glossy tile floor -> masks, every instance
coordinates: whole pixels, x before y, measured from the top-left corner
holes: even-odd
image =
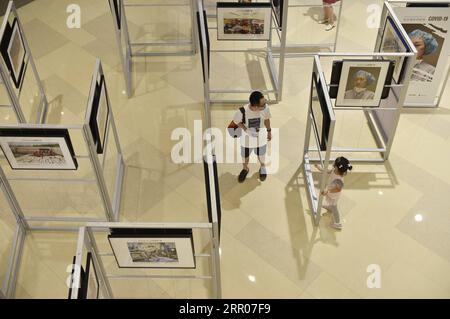
[[[280,129],[280,171],[262,184],[257,178],[257,165],[252,165],[248,181],[241,185],[236,180],[240,165],[219,164],[223,214],[221,257],[223,297],[232,298],[450,298],[450,202],[447,198],[450,191],[450,111],[448,86],[440,108],[435,110],[405,110],[402,115],[389,162],[384,165],[358,165],[346,179],[346,189],[340,205],[345,220],[344,231],[337,232],[330,228],[330,216],[323,216],[319,227],[313,227],[300,168],[309,93],[311,58],[289,58],[286,63],[284,97],[282,102],[272,106],[272,126]],[[83,121],[91,77],[96,57],[101,58],[126,164],[126,170],[120,215],[120,220],[134,222],[207,221],[203,171],[201,164],[174,164],[170,158],[171,149],[177,142],[170,139],[174,128],[185,127],[193,131],[194,121],[203,117],[203,98],[200,56],[137,58],[133,65],[134,97],[128,100],[124,94],[124,83],[107,0],[78,0],[82,15],[82,29],[68,29],[66,8],[72,0],[36,0],[18,10],[50,103],[49,123],[77,124]],[[16,298],[67,298],[66,268],[75,253],[77,234],[64,232],[36,232],[27,235],[16,293]],[[78,184],[65,187],[54,183],[28,184],[16,181],[13,186],[27,216],[40,215],[101,217],[101,208],[95,188]],[[189,36],[190,18],[186,10],[174,7],[169,9],[129,9],[130,30],[134,39],[184,39]],[[250,83],[254,89],[268,88],[267,73],[257,55],[217,54],[212,56],[214,86],[245,88]],[[210,286],[201,281],[139,280],[111,280],[115,295],[124,298],[208,298]],[[339,52],[370,52],[374,45],[377,30],[366,28],[367,5],[383,3],[379,0],[346,0],[344,5],[338,42]],[[299,34],[309,35],[306,42],[316,38],[326,42],[333,37],[316,24],[317,10],[291,9],[289,41],[299,41]],[[359,115],[346,115],[337,130],[348,146],[372,145],[372,139]],[[2,197],[0,270],[3,274],[14,227]],[[213,126],[223,128],[228,124],[236,106],[213,105]],[[381,269],[381,289],[367,288],[367,266],[377,264]],[[14,118],[2,109],[1,122],[12,122]],[[76,174],[80,177],[91,176],[85,164]],[[118,272],[113,260],[104,260],[109,271]],[[104,237],[98,239],[102,247],[108,248]],[[206,268],[202,262],[199,272]]]

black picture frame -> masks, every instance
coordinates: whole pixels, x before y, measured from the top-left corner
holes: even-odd
[[[423,3],[408,3],[407,2],[406,7],[448,7],[450,6],[449,4],[437,3],[431,3],[425,2]]]
[[[111,6],[111,1],[114,8],[111,8],[112,11],[113,9],[116,17],[116,21],[115,21],[117,29],[120,30],[121,30],[122,24],[121,26],[122,18],[122,0],[110,0],[110,8]]]
[[[335,99],[337,98],[339,90],[339,86],[340,80],[342,74],[343,60],[338,60],[333,62],[332,71],[330,82],[330,87],[329,92],[330,98]],[[390,92],[391,88],[389,87],[392,83],[395,66],[395,61],[389,61],[390,63],[385,82],[385,86],[382,94],[381,99],[385,99],[389,97]]]
[[[129,228],[111,228],[108,237],[109,242],[115,258],[118,268],[123,269],[195,269],[196,265],[195,250],[193,238],[193,233],[192,229],[169,229],[171,228],[163,229],[151,229]],[[130,267],[122,266],[112,243],[110,239],[126,239],[124,238],[146,239],[163,238],[186,239],[190,240],[190,245],[191,245],[193,261],[194,265],[191,267],[144,267],[146,266],[138,267]]]
[[[203,15],[204,25],[206,36],[207,52],[207,56],[205,60],[205,58],[203,50],[203,40],[201,32],[201,27],[200,12],[196,13],[198,29],[199,38],[200,46],[200,52],[202,64],[203,75],[203,79],[204,83],[206,82],[205,61],[206,60],[207,61],[208,69],[208,77],[207,75],[208,79],[210,75],[210,41],[208,25],[206,10],[203,10]]]
[[[210,180],[211,176],[209,175],[208,164],[204,159],[204,165],[205,183],[207,203],[208,217],[209,222],[211,223],[213,222],[212,215],[212,205],[216,205],[217,213],[218,217],[219,239],[220,243],[221,225],[221,221],[222,217],[221,206],[220,192],[218,174],[217,162],[214,157],[213,166],[213,171],[214,175],[213,177],[216,191],[215,192],[215,196],[216,202],[214,203],[211,202],[211,197]]]
[[[281,29],[283,26],[283,14],[284,4],[284,0],[271,0],[272,7],[275,19],[279,28]],[[279,8],[279,11],[277,11],[277,8]]]
[[[311,87],[311,97],[315,96],[314,95],[314,88],[317,93],[317,98],[320,105],[320,109],[322,114],[321,132],[318,132],[317,126],[315,123],[313,127],[317,134],[319,138],[320,150],[325,152],[327,149],[328,138],[330,133],[331,117],[329,113],[325,95],[324,96],[324,91],[325,87],[320,79],[318,79],[317,75],[314,71],[312,77],[313,81]],[[314,109],[311,109],[312,117],[313,115],[314,124],[318,118],[318,116],[315,116]]]
[[[10,74],[12,80],[16,89],[21,90],[27,65],[26,61],[27,51],[23,37],[23,34],[17,19],[16,17],[10,25],[9,20],[6,24],[5,30],[2,38],[0,42],[0,49],[2,57]],[[16,73],[9,55],[9,48],[11,43],[14,31],[18,32],[21,43],[23,47],[24,53],[23,55],[19,73],[17,75]]]
[[[0,130],[0,137],[13,137],[36,138],[63,138],[65,141],[68,150],[71,156],[74,168],[68,169],[57,168],[59,169],[44,168],[40,169],[36,168],[15,168],[8,158],[7,154],[1,145],[0,146],[10,166],[13,170],[54,170],[78,170],[78,163],[76,158],[74,149],[71,141],[70,136],[68,129],[32,128],[23,128],[19,129],[13,128],[4,128]]]
[[[105,146],[106,137],[109,126],[111,110],[109,103],[108,93],[104,76],[105,75],[101,75],[100,79],[96,81],[95,89],[93,95],[92,101],[91,112],[89,119],[89,124],[93,138],[96,148],[97,154],[103,154]],[[100,108],[100,103],[102,96],[103,91],[107,110],[106,111],[106,116],[105,120],[104,129],[100,131],[98,120],[98,116]]]

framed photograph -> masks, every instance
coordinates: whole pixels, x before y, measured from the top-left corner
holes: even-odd
[[[328,111],[328,107],[326,101],[323,90],[324,88],[321,82],[317,78],[316,74],[313,74],[311,110],[313,118],[313,128],[317,137],[319,141],[319,149],[322,151],[326,151],[327,147],[328,139],[330,131],[331,117]]]
[[[76,170],[78,166],[68,130],[64,129],[42,129],[0,129],[0,145],[12,169],[17,170]]]
[[[412,6],[404,7],[395,7],[395,13],[417,51],[416,62],[413,68],[405,104],[411,106],[425,106],[432,107],[436,105],[440,89],[447,73],[448,56],[450,55],[450,42],[449,38],[450,30],[450,7],[446,4],[441,4],[425,1],[422,3],[410,3]]]
[[[343,107],[347,106],[362,107],[378,107],[380,103],[388,76],[389,68],[391,64],[391,61],[374,60],[343,60],[342,69],[339,84],[339,89],[335,105]]]
[[[217,2],[217,23],[218,27],[217,32],[217,40],[243,40],[270,41],[271,31],[272,7],[271,2],[263,3],[245,3]]]
[[[164,268],[168,269],[181,268],[195,268],[194,245],[193,240],[192,229],[112,229],[108,238],[119,268]]]
[[[388,17],[386,23],[382,39],[380,52],[391,53],[404,53],[408,51],[408,47],[403,38],[400,32],[394,23],[391,17]],[[399,83],[402,73],[405,57],[396,57],[391,59],[395,65],[393,74],[393,78],[396,83]]]
[[[203,11],[203,17],[205,25],[206,40],[207,50],[207,57],[205,58],[203,50],[203,39],[200,31],[201,29],[201,25],[200,14],[201,13],[197,12],[197,21],[199,33],[200,49],[201,59],[202,63],[203,77],[205,83],[206,81],[205,63],[207,63],[208,67],[208,73],[209,73],[210,67],[210,41],[208,28],[208,24],[206,11]],[[209,78],[209,74],[208,75]]]
[[[26,51],[25,46],[22,35],[22,31],[16,18],[11,25],[7,23],[3,37],[1,41],[1,53],[7,67],[10,72],[11,78],[16,88],[20,89],[22,84],[25,72],[26,66]]]
[[[275,19],[279,28],[282,28],[283,9],[284,4],[284,0],[271,0],[272,8],[274,13]]]
[[[106,86],[104,76],[101,76],[97,82],[95,88],[94,94],[92,100],[92,104],[90,118],[89,122],[94,142],[97,148],[97,154],[103,154],[104,149],[105,145],[110,113],[111,111],[109,106]]]

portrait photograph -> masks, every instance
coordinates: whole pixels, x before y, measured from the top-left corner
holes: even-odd
[[[38,134],[32,129],[28,129],[29,136],[26,131],[18,130],[0,130],[0,145],[12,169],[19,170],[77,170],[77,163],[75,159],[73,150],[67,130],[58,130],[57,134],[49,134],[53,132],[47,130],[43,130],[42,134]]]
[[[8,22],[6,26],[5,32],[2,39],[1,48],[3,58],[7,67],[10,72],[11,78],[13,82],[16,89],[20,89],[24,76],[26,64],[26,51],[24,41],[23,43],[22,33],[18,22],[15,18],[11,26]]]
[[[380,52],[389,53],[404,53],[408,51],[407,47],[402,40],[401,35],[390,17],[388,17],[385,27],[382,39],[381,48]],[[393,78],[398,84],[402,73],[405,57],[394,57],[388,59],[392,60],[395,64]]]
[[[358,61],[344,60],[340,79],[338,95],[336,101],[336,106],[372,107],[378,107],[383,94],[383,92],[391,61]]]
[[[417,60],[413,70],[411,81],[418,82],[433,82],[434,77],[439,60],[444,44],[445,38],[437,33],[435,29],[430,26],[419,24],[403,24],[403,26],[410,38],[417,51]],[[440,30],[444,32],[448,30]]]
[[[270,3],[234,3],[222,2],[217,4],[217,13],[218,29],[217,34],[218,40],[255,40],[266,41],[270,40],[271,28],[272,9]]]
[[[115,235],[113,232],[108,238],[119,267],[120,268],[195,268],[195,263],[193,239],[191,230],[175,230],[179,232],[164,233],[156,231],[152,233],[137,235],[130,234],[130,235],[125,234]]]

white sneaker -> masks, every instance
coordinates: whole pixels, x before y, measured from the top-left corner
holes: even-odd
[[[332,222],[331,227],[337,230],[342,230],[343,227],[342,224],[338,223],[333,223]]]
[[[330,31],[336,27],[337,26],[333,23],[334,24],[328,24],[325,29],[326,31]]]
[[[328,19],[324,19],[317,22],[320,24],[328,24]]]

